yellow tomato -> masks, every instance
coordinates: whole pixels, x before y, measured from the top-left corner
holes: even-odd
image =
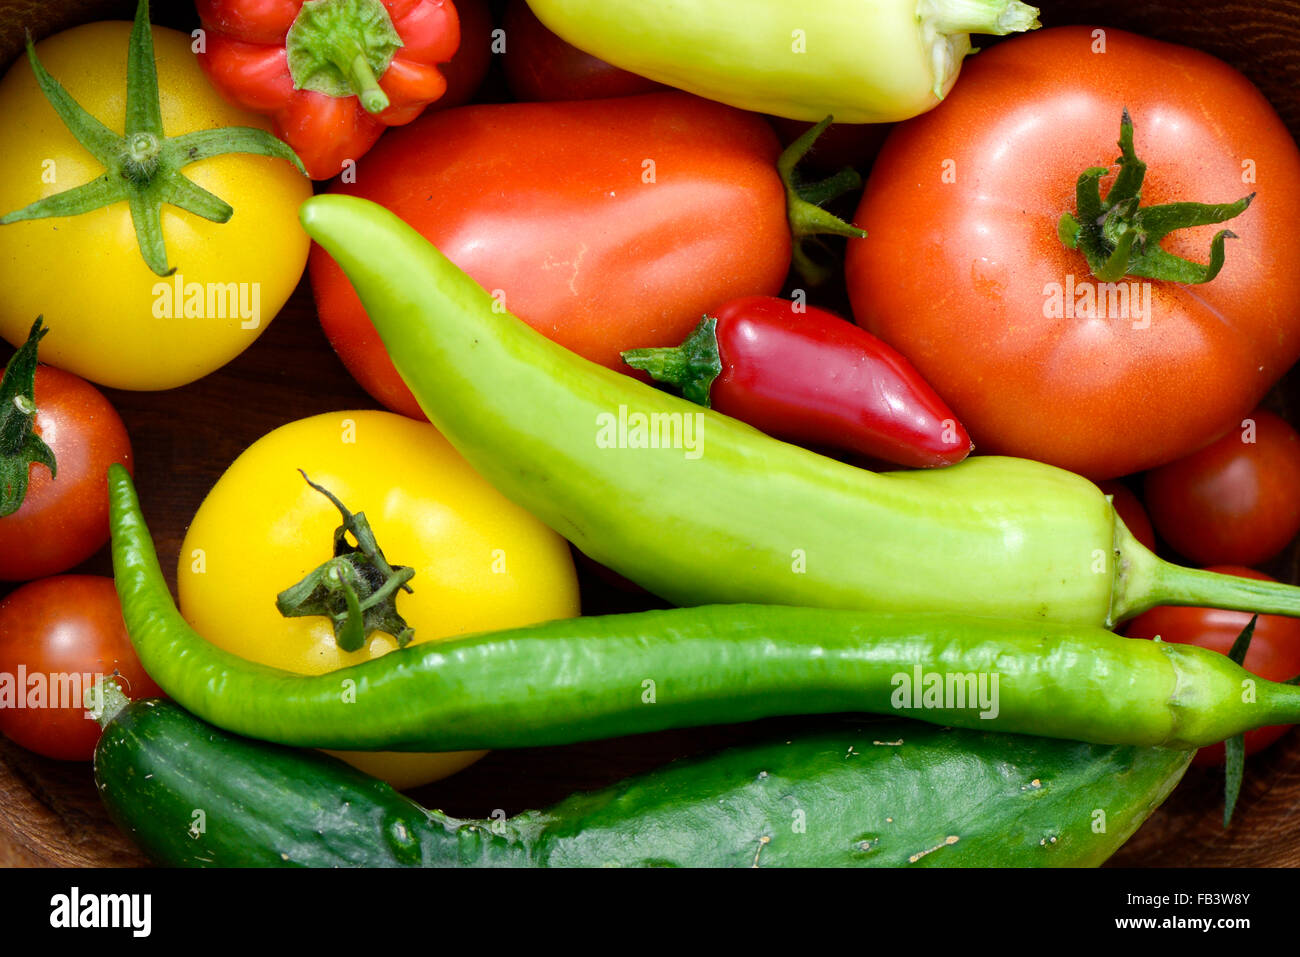
[[[185,175],[235,208],[231,220],[219,225],[172,206],[162,207],[162,230],[173,275],[165,280],[152,272],[141,257],[127,202],[119,202],[81,215],[21,221],[0,227],[0,336],[19,345],[37,314],[44,314],[51,331],[41,346],[42,360],[100,384],[123,389],[165,389],[189,383],[225,364],[252,343],[288,299],[304,269],[310,241],[297,223],[297,208],[311,193],[311,182],[284,159],[229,153],[184,166]],[[98,178],[105,170],[74,138],[40,90],[26,57],[19,57],[0,83],[0,215]],[[119,135],[124,131],[129,23],[99,22],[71,29],[38,43],[36,52],[48,71],[92,115]],[[168,136],[225,126],[269,126],[263,118],[228,105],[212,88],[198,64],[188,35],[155,26],[153,30],[164,133]]]
[[[389,564],[413,567],[412,592],[398,597],[397,610],[414,630],[414,643],[577,615],[579,608],[576,574],[566,542],[500,494],[473,470],[431,425],[386,412],[360,411],[325,414],[287,424],[257,441],[234,462],[202,503],[182,546],[178,578],[181,610],[198,632],[214,644],[247,659],[304,674],[323,673],[390,653],[397,645],[391,636],[375,632],[358,652],[340,650],[329,621],[323,617],[284,618],[276,608],[275,597],[332,556],[332,535],[342,518],[330,501],[306,484],[298,469],[339,498],[348,511],[364,513]],[[429,755],[348,752],[339,756],[399,787],[412,787],[456,772],[480,756],[481,752]]]

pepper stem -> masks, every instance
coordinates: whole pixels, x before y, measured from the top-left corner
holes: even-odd
[[[646,372],[655,380],[669,386],[688,400],[706,408],[710,407],[710,390],[722,367],[716,333],[717,318],[706,316],[679,346],[629,350],[621,353],[622,358],[629,366]]]
[[[819,285],[832,275],[833,268],[815,261],[809,253],[810,245],[819,247],[824,255],[828,249],[818,236],[835,235],[853,238],[866,238],[866,232],[824,209],[823,205],[862,187],[861,175],[851,167],[845,167],[832,176],[817,182],[805,182],[798,172],[797,166],[813,148],[816,141],[834,121],[830,115],[808,130],[788,146],[778,159],[777,170],[786,189],[787,211],[793,242],[793,259],[796,270],[808,285]]]
[[[363,512],[352,514],[336,496],[307,477],[306,473],[299,470],[307,484],[330,500],[342,515],[342,523],[334,532],[333,557],[320,565],[299,582],[278,594],[276,601],[277,608],[284,617],[324,616],[330,619],[338,646],[348,652],[358,651],[374,631],[389,633],[402,648],[413,638],[414,632],[395,609],[398,590],[412,592],[407,582],[416,574],[411,567],[388,565]],[[346,539],[350,533],[355,544]]]
[[[389,106],[389,99],[380,86],[378,78],[386,72],[396,51],[403,43],[384,4],[378,0],[307,0],[286,35],[287,62],[295,88],[312,90],[336,98],[357,96],[363,108],[371,113],[381,112]]]
[[[42,464],[48,469],[52,479],[57,475],[57,464],[52,450],[34,430],[37,409],[34,394],[34,381],[38,360],[38,345],[48,330],[40,316],[35,321],[26,341],[12,357],[0,381],[0,518],[19,510],[25,498],[32,464]]]
[[[972,33],[998,36],[1035,29],[1041,26],[1038,19],[1039,9],[1017,0],[927,0],[925,18],[936,32],[947,36]]]
[[[1239,577],[1176,565],[1159,558],[1136,539],[1117,517],[1115,544],[1117,571],[1107,624],[1109,628],[1159,605],[1205,607],[1244,611],[1256,614],[1276,614],[1300,618],[1300,587],[1279,582]]]
[[[1196,263],[1163,251],[1159,241],[1175,230],[1223,222],[1244,213],[1255,197],[1253,193],[1232,203],[1214,204],[1183,202],[1141,207],[1141,192],[1147,167],[1135,154],[1133,122],[1126,108],[1122,111],[1118,172],[1104,200],[1100,196],[1100,179],[1110,171],[1104,167],[1090,167],[1079,176],[1076,185],[1076,211],[1064,213],[1058,223],[1058,237],[1068,249],[1081,249],[1095,277],[1104,282],[1117,282],[1126,275],[1191,284],[1207,283],[1217,276],[1225,263],[1225,240],[1237,237],[1229,229],[1219,231],[1212,239],[1209,264]]]

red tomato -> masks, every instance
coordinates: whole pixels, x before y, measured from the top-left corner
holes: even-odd
[[[676,92],[611,100],[472,106],[430,115],[390,132],[358,164],[356,184],[335,183],[330,189],[377,201],[411,224],[515,314],[562,345],[612,369],[623,369],[621,349],[679,344],[706,312],[743,295],[778,293],[790,265],[791,247],[784,188],[774,166],[780,147],[769,126],[758,116]],[[341,269],[319,246],[313,246],[308,266],[322,325],[334,348],[363,387],[390,409],[423,419]]]
[[[1197,645],[1226,655],[1252,616],[1245,612],[1189,607],[1159,606],[1133,619],[1125,628],[1125,635],[1136,638],[1153,638],[1159,635],[1164,641]],[[1274,681],[1285,681],[1300,674],[1300,619],[1271,615],[1260,615],[1244,663],[1246,669],[1257,676]],[[1270,726],[1244,734],[1245,752],[1249,755],[1267,747],[1283,735],[1290,726]],[[1225,746],[1218,744],[1198,751],[1194,762],[1200,765],[1223,764]],[[1232,565],[1219,565],[1208,570],[1245,577],[1273,581],[1269,576],[1249,568]]]
[[[1236,428],[1205,448],[1146,474],[1145,493],[1155,525],[1164,539],[1181,554],[1198,563],[1260,564],[1276,556],[1300,531],[1300,436],[1286,421],[1268,411],[1256,410]]]
[[[662,84],[623,70],[578,49],[556,35],[541,23],[524,0],[509,0],[504,15],[504,26],[507,44],[504,65],[507,84],[516,99],[524,101],[552,101],[620,97],[664,90]]]
[[[1138,541],[1152,551],[1156,550],[1156,539],[1152,524],[1141,502],[1128,486],[1119,481],[1110,480],[1097,483],[1104,493],[1112,496],[1112,503],[1125,525]]]
[[[1107,28],[1099,40],[1088,27],[1064,27],[1018,36],[972,58],[955,88],[938,109],[896,127],[877,160],[855,222],[870,234],[849,244],[847,278],[856,319],[904,353],[965,423],[982,451],[1033,457],[1099,479],[1145,470],[1188,454],[1239,422],[1300,354],[1300,246],[1287,237],[1300,216],[1300,154],[1282,122],[1258,90],[1237,71],[1204,53]],[[1076,210],[1075,182],[1084,169],[1114,163],[1124,107],[1133,115],[1136,155],[1149,165],[1142,196],[1144,206],[1180,201],[1226,204],[1257,190],[1253,205],[1226,225],[1239,237],[1226,245],[1226,265],[1215,280],[1195,287],[1165,281],[1142,284],[1126,318],[1117,289],[1103,291],[1107,318],[1048,318],[1058,304],[1087,310],[1086,290],[1098,291],[1084,255],[1066,248],[1056,234],[1061,214]],[[1205,264],[1217,225],[1175,231],[1161,242],[1167,252]]]
[[[54,479],[43,465],[31,465],[27,493],[19,510],[0,518],[0,580],[26,580],[63,572],[88,558],[107,541],[109,534],[106,471],[116,461],[132,470],[132,452],[126,430],[116,411],[97,389],[79,377],[48,366],[37,367],[34,392],[37,409],[34,428],[54,453],[58,472]]]
[[[0,601],[0,733],[33,752],[61,760],[90,760],[101,729],[88,714],[79,693],[98,676],[120,675],[119,684],[130,699],[162,696],[162,692],[141,668],[123,623],[120,605],[112,579],[98,576],[60,576],[25,584]]]
[[[456,0],[455,5],[460,27],[460,45],[451,60],[437,67],[447,82],[446,92],[427,108],[431,111],[440,111],[468,103],[482,84],[490,68],[493,23],[487,0]]]

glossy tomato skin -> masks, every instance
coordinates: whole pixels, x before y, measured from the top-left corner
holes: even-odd
[[[49,707],[70,692],[46,694],[42,707],[34,707],[32,675],[42,674],[47,689],[56,685],[50,675],[119,675],[119,685],[130,699],[162,696],[162,692],[140,665],[126,631],[113,579],[100,576],[58,576],[28,583],[0,600],[0,675],[7,676],[16,692],[29,694],[21,708],[16,700],[0,699],[0,733],[31,751],[59,760],[90,761],[101,730],[80,701],[65,707]],[[29,680],[26,690],[17,685],[20,666]]]
[[[1300,248],[1283,237],[1300,216],[1300,155],[1285,127],[1257,89],[1238,72],[1204,53],[1108,29],[1102,54],[1089,28],[1063,27],[1015,37],[973,57],[953,92],[935,111],[896,127],[877,159],[855,222],[870,234],[850,243],[846,269],[855,318],[908,356],[965,423],[982,451],[1032,457],[1099,479],[1137,472],[1188,454],[1238,422],[1300,354]],[[1194,288],[1153,281],[1149,318],[1050,318],[1045,314],[1069,283],[1094,280],[1081,253],[1065,249],[1055,233],[1061,213],[1075,209],[1075,181],[1084,168],[1114,163],[1123,107],[1133,115],[1137,155],[1148,164],[1143,204],[1177,201],[1228,202],[1257,191],[1253,206],[1228,224],[1239,238],[1228,242],[1225,268],[1214,281]],[[1166,251],[1205,263],[1215,225],[1175,232],[1162,242]]]
[[[84,379],[42,364],[36,371],[34,392],[37,408],[34,429],[54,452],[58,472],[54,478],[43,465],[30,466],[27,494],[18,510],[0,518],[0,580],[29,580],[63,572],[93,555],[109,538],[107,483],[106,475],[109,464],[120,463],[130,471],[133,467],[131,444],[120,416],[104,396]]]
[[[677,345],[707,312],[738,296],[778,293],[788,271],[791,250],[784,189],[774,168],[780,144],[762,118],[677,92],[611,100],[472,106],[426,116],[388,133],[358,164],[356,184],[336,183],[331,190],[377,201],[409,223],[525,322],[566,347],[611,369],[623,369],[621,349]],[[423,419],[341,269],[318,245],[313,247],[308,267],[322,325],[338,354],[361,385],[388,408]]]
[[[1125,635],[1136,638],[1153,638],[1158,635],[1165,641],[1194,644],[1226,655],[1252,616],[1248,613],[1207,608],[1160,606],[1137,617],[1126,625]],[[1253,674],[1274,681],[1286,681],[1300,674],[1300,619],[1271,615],[1260,615],[1243,666]],[[1254,730],[1244,735],[1246,755],[1252,754],[1270,745],[1289,730],[1289,726],[1272,726]],[[1195,761],[1199,765],[1221,765],[1224,760],[1224,746],[1220,744],[1198,750]],[[1263,580],[1275,580],[1266,574],[1238,565],[1210,566],[1211,571]]]
[[[298,469],[340,498],[351,511],[364,513],[388,562],[414,568],[410,592],[399,596],[396,608],[414,630],[413,643],[573,616],[580,612],[576,575],[567,542],[488,485],[431,425],[379,410],[322,414],[289,423],[264,436],[238,457],[204,500],[190,526],[181,549],[177,578],[181,612],[207,641],[249,660],[301,674],[320,674],[383,656],[398,647],[393,637],[373,632],[357,652],[341,650],[326,617],[282,617],[275,597],[331,557],[332,536],[341,516],[325,497],[307,485]],[[436,754],[349,752],[338,756],[398,787],[413,787],[459,771],[484,753],[477,751]]]
[[[1146,474],[1145,491],[1153,520],[1162,537],[1181,554],[1198,563],[1260,564],[1276,556],[1300,531],[1300,436],[1286,421],[1268,411],[1256,410],[1223,437],[1194,453]]]
[[[504,65],[507,84],[516,99],[524,101],[552,101],[622,97],[667,89],[662,84],[618,68],[571,45],[544,26],[524,0],[510,0],[506,7],[503,22],[507,44]]]
[[[285,160],[231,153],[185,166],[185,175],[235,208],[229,221],[220,225],[164,203],[161,209],[162,230],[173,275],[165,280],[152,272],[141,257],[127,202],[119,202],[78,216],[46,218],[0,225],[0,335],[16,346],[23,341],[35,317],[43,313],[51,331],[40,347],[43,360],[101,385],[132,390],[165,390],[194,381],[228,362],[250,345],[273,319],[301,279],[309,243],[297,220],[297,208],[312,192],[310,181]],[[100,177],[105,169],[73,138],[40,91],[26,58],[18,57],[0,83],[0,214],[16,210],[31,202]],[[89,113],[120,134],[125,114],[127,46],[131,23],[104,21],[76,27],[41,41],[36,47],[43,65]],[[193,53],[191,35],[155,26],[153,34],[165,135],[229,126],[270,127],[266,119],[227,104],[207,80]],[[205,299],[232,283],[242,291],[247,320],[232,308],[209,313]],[[202,318],[184,313],[188,301],[204,301]],[[172,295],[179,281],[183,295]]]

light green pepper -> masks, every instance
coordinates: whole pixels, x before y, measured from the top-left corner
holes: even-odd
[[[1037,9],[1016,0],[761,0],[667,0],[650,4],[641,0],[527,0],[536,15],[548,28],[576,47],[624,69],[704,97],[749,110],[815,122],[830,114],[843,123],[876,123],[900,121],[925,112],[939,103],[955,82],[964,57],[971,52],[969,33],[1004,35],[1038,27]]]
[[[488,481],[592,557],[675,604],[748,603],[1016,618],[1105,627],[1159,604],[1199,605],[1300,616],[1300,587],[1187,569],[1163,561],[1136,541],[1097,486],[1070,472],[1025,459],[981,455],[937,471],[872,473],[775,440],[740,422],[585,360],[533,331],[404,222],[374,203],[352,197],[320,194],[301,206],[303,227],[346,271],[401,375],[432,422]]]

